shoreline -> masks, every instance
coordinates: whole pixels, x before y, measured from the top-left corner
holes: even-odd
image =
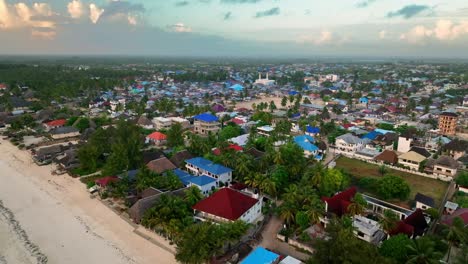
[[[89,194],[78,178],[72,178],[67,174],[56,176],[52,175],[53,165],[39,166],[34,163],[29,152],[17,148],[8,141],[0,139],[0,200],[20,225],[31,242],[38,247],[37,251],[47,257],[48,261],[30,263],[66,263],[70,264],[91,263],[165,263],[169,264],[176,263],[174,255],[135,233],[135,228],[98,200],[90,198]],[[0,260],[9,263],[23,263],[14,259],[14,255],[32,255],[19,246],[12,250],[11,245],[7,245],[4,251],[0,240]],[[7,250],[13,251],[11,255],[6,255],[2,252]],[[0,224],[5,224],[3,223],[0,217]]]

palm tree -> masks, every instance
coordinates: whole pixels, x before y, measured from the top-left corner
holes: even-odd
[[[447,264],[449,261],[452,247],[458,243],[463,243],[468,241],[468,232],[464,225],[463,221],[460,217],[456,217],[453,221],[451,226],[449,226],[447,232],[446,236],[446,240],[447,240],[449,245],[447,257]]]
[[[256,173],[252,172],[248,174],[244,177],[244,183],[249,186],[253,188],[255,187],[256,181]]]
[[[387,234],[396,228],[398,219],[396,214],[392,211],[388,210],[385,210],[383,214],[383,216],[379,222],[382,228]]]
[[[251,159],[246,155],[245,154],[241,154],[238,159],[236,163],[235,170],[239,175],[239,176],[243,178],[244,177],[250,172],[250,170],[252,163]]]
[[[350,216],[359,215],[363,214],[365,210],[365,207],[361,204],[357,202],[354,202],[350,204],[347,209],[347,212]]]
[[[423,237],[423,238],[412,240],[412,243],[408,247],[408,261],[405,263],[412,264],[431,264],[440,263],[440,259],[442,258],[442,253],[435,251],[435,243],[429,239]]]
[[[259,189],[262,193],[266,193],[268,194],[276,197],[276,183],[269,178],[267,177],[265,177],[261,182],[259,185]]]
[[[323,210],[320,209],[322,208],[317,208],[313,206],[308,206],[305,208],[307,208],[306,212],[308,216],[311,223],[312,224],[316,224],[320,222],[320,219],[323,215]]]
[[[279,151],[277,151],[274,153],[273,160],[276,165],[280,165],[283,164],[284,160],[283,161],[282,153]]]
[[[322,163],[319,163],[315,165],[312,171],[313,175],[312,174],[311,182],[314,187],[318,188],[323,181],[326,171]]]
[[[292,223],[295,219],[295,217],[297,210],[295,205],[287,202],[285,202],[280,206],[279,217],[288,225]]]
[[[185,195],[184,200],[191,206],[195,205],[197,202],[203,199],[203,195],[200,190],[200,189],[194,186],[192,186],[185,191]]]
[[[285,193],[283,195],[283,200],[292,202],[296,202],[298,200],[298,196],[299,192],[297,185],[293,184],[291,184],[285,189]]]

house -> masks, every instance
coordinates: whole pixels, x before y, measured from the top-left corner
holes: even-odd
[[[303,264],[303,262],[297,259],[290,256],[286,256],[284,259],[279,262],[279,264]]]
[[[105,177],[95,180],[95,184],[102,188],[107,188],[109,184],[113,183],[114,182],[118,182],[119,180],[119,178],[115,176],[108,176],[106,177]]]
[[[407,234],[410,238],[414,238],[418,236],[422,236],[426,231],[429,226],[427,221],[421,209],[417,209],[407,217],[405,219],[401,220],[397,223],[396,228],[388,233],[392,236],[400,234]]]
[[[232,169],[226,167],[218,164],[216,164],[211,161],[201,157],[197,157],[187,160],[186,161],[186,167],[188,171],[195,175],[199,176],[204,175],[209,176],[216,179],[218,187],[222,184],[227,185],[232,181]]]
[[[53,129],[50,131],[49,132],[51,135],[53,139],[61,139],[65,138],[78,137],[80,134],[79,130],[77,128],[69,126],[64,126],[66,127],[60,127]]]
[[[262,210],[262,199],[257,199],[250,196],[239,191],[228,188],[223,188],[210,196],[200,201],[191,208],[193,208],[197,219],[204,221],[227,222],[241,220],[247,223],[255,223],[262,215],[261,208]]]
[[[210,133],[217,133],[220,129],[220,125],[218,117],[208,113],[203,113],[205,114],[201,114],[194,117],[194,129],[195,133],[204,135],[208,135]]]
[[[385,164],[389,164],[394,165],[398,163],[398,155],[394,152],[396,151],[388,150],[384,150],[383,152],[374,158],[377,161]]]
[[[164,145],[165,144],[167,140],[167,136],[164,134],[160,132],[154,132],[146,136],[146,143],[150,143],[154,144],[158,146]]]
[[[280,258],[280,255],[277,254],[266,249],[262,247],[258,247],[253,251],[245,258],[239,263],[242,264],[277,264]]]
[[[353,135],[349,133],[340,136],[336,138],[335,142],[336,150],[344,154],[353,154],[362,149],[372,140],[365,138],[362,139]]]
[[[376,221],[365,217],[360,215],[354,215],[352,224],[353,228],[353,232],[356,237],[362,240],[372,244],[377,245],[385,238],[385,234],[382,230],[380,224]]]
[[[394,143],[397,141],[398,137],[399,136],[395,133],[392,132],[388,133],[377,135],[373,141],[374,144],[381,150],[393,150]]]
[[[361,194],[364,199],[366,200],[368,209],[374,213],[382,215],[386,210],[390,210],[391,211],[397,215],[398,219],[402,220],[411,215],[413,211],[394,204],[384,201],[378,199],[364,194]]]
[[[185,163],[186,160],[194,158],[194,157],[191,153],[186,150],[182,150],[172,155],[172,156],[170,159],[170,160],[177,168],[182,167]]]
[[[420,193],[417,193],[415,196],[416,208],[419,209],[425,210],[429,208],[434,208],[435,206],[435,204],[434,199],[428,196],[424,195]]]
[[[452,215],[450,214],[453,214],[458,208],[460,206],[456,203],[449,201],[447,201],[444,207],[444,214]]]
[[[398,149],[397,147],[398,152],[404,153],[408,152],[411,148],[412,144],[414,140],[413,136],[409,135],[401,135],[398,139]]]
[[[443,146],[444,151],[451,157],[456,160],[457,160],[464,156],[468,153],[468,141],[464,140],[461,140],[457,138]]]
[[[152,121],[145,116],[142,116],[138,119],[137,124],[137,125],[145,129],[153,129],[154,127],[154,125]]]
[[[224,149],[216,148],[212,151],[214,155],[218,156],[222,154],[222,152],[226,150],[230,150],[236,152],[242,152],[243,150],[244,149],[240,146],[235,144],[230,144]]]
[[[319,155],[319,149],[316,145],[312,144],[316,141],[311,136],[305,135],[302,135],[294,137],[294,142],[302,148],[304,152],[304,156],[309,157],[311,156],[318,160],[322,160],[322,155]]]
[[[43,147],[41,148],[33,151],[33,155],[32,157],[34,161],[38,164],[43,165],[52,161],[52,159],[62,152],[62,148],[61,145],[51,145],[53,146]]]
[[[153,118],[152,122],[156,130],[166,130],[170,129],[172,125],[172,121],[170,118],[160,117],[157,117]]]
[[[173,172],[181,181],[184,185],[185,187],[189,187],[194,186],[200,189],[201,193],[205,195],[206,196],[217,187],[216,183],[216,179],[205,175],[197,176],[192,175],[186,172],[179,169],[175,169]]]
[[[450,226],[455,218],[461,218],[463,221],[466,229],[467,226],[468,228],[468,208],[458,208],[460,209],[456,209],[452,214],[448,215],[444,215],[442,218],[442,223]]]
[[[346,214],[348,209],[348,206],[353,202],[351,202],[357,192],[357,188],[356,187],[352,187],[348,189],[338,193],[331,197],[322,197],[321,199],[325,204],[325,212],[327,212],[327,215],[334,215],[338,217],[340,217]],[[329,222],[325,219],[322,223],[325,225]]]
[[[448,156],[441,156],[436,160],[435,160],[433,169],[433,173],[437,175],[441,175],[445,176],[454,177],[456,174],[458,170],[459,165],[457,161],[452,158]]]
[[[398,163],[404,166],[408,167],[412,170],[418,171],[422,162],[426,160],[426,157],[414,151],[410,151],[408,152],[403,154],[398,157]]]
[[[44,127],[46,131],[49,131],[56,128],[63,127],[64,127],[67,122],[65,119],[57,119],[59,120],[55,120],[48,122],[44,123]]]
[[[309,125],[307,125],[305,133],[306,135],[314,137],[317,136],[321,135],[320,134],[320,128],[318,127],[313,127]]]
[[[158,174],[161,174],[167,171],[170,171],[176,169],[176,167],[170,160],[165,157],[162,157],[155,160],[153,160],[147,163],[147,167],[152,171]]]
[[[268,137],[273,133],[274,129],[274,128],[268,125],[264,125],[266,126],[257,127],[257,133],[260,135]]]

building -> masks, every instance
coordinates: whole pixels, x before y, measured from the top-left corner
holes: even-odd
[[[266,249],[262,247],[257,247],[256,249],[252,251],[249,255],[240,262],[240,264],[273,264],[277,263],[281,256],[277,254]]]
[[[264,79],[262,79],[261,73],[259,73],[259,77],[255,82],[254,84],[259,85],[270,86],[275,84],[275,80],[269,80],[269,75],[270,74],[266,73],[266,78]]]
[[[349,133],[337,137],[335,142],[336,150],[344,154],[353,154],[360,150],[362,150],[366,145],[367,144],[371,142],[371,140],[366,138],[361,139],[361,138],[355,136]]]
[[[455,135],[456,133],[456,128],[458,119],[458,115],[456,113],[450,112],[444,112],[439,115],[439,133],[443,135]]]
[[[384,201],[378,199],[364,194],[361,194],[364,199],[366,200],[368,209],[374,213],[382,215],[387,210],[394,212],[401,221],[413,213],[413,211]]]
[[[375,161],[382,162],[380,163],[395,165],[398,161],[398,156],[394,151],[390,150],[384,150],[384,151],[375,157]]]
[[[53,129],[48,133],[50,133],[52,138],[57,140],[58,139],[69,138],[74,137],[78,137],[80,134],[79,130],[77,128],[69,126],[64,126],[66,127],[60,127]]]
[[[204,135],[208,135],[209,133],[213,133],[213,134],[217,133],[220,129],[220,125],[218,117],[215,116],[211,114],[205,113],[206,114],[201,114],[194,117],[194,129],[195,133]]]
[[[257,133],[260,135],[268,137],[273,133],[274,129],[274,128],[268,125],[263,126],[257,128]]]
[[[56,128],[63,127],[66,125],[67,121],[64,119],[57,119],[59,120],[55,120],[48,122],[44,123],[45,130],[48,131],[49,131]]]
[[[468,141],[462,140],[461,140],[457,138],[444,145],[443,149],[449,156],[456,160],[458,160],[464,156],[468,153]]]
[[[164,134],[160,132],[154,132],[146,136],[146,143],[150,143],[154,144],[158,146],[164,145],[165,144],[167,140],[167,136]]]
[[[430,208],[434,208],[435,206],[435,204],[434,199],[428,196],[424,195],[420,193],[417,193],[414,200],[415,200],[416,204],[416,208],[419,209],[425,210]]]
[[[229,184],[232,180],[232,169],[226,167],[218,164],[216,164],[211,161],[201,157],[197,157],[187,160],[186,161],[186,167],[188,171],[197,176],[205,175],[216,179],[217,185],[218,186],[222,185],[221,184],[225,185]]]
[[[441,156],[435,161],[434,166],[433,173],[437,175],[441,175],[445,176],[454,177],[457,173],[459,165],[457,161],[450,157],[446,156]]]
[[[186,172],[179,169],[175,169],[173,172],[181,181],[184,185],[185,187],[189,187],[194,186],[196,187],[206,196],[217,187],[216,183],[216,179],[205,175],[197,176],[192,175]]]
[[[427,159],[426,158],[426,157],[414,151],[410,151],[408,152],[403,154],[398,157],[398,163],[404,166],[408,167],[412,170],[418,171],[422,162]]]
[[[302,148],[304,152],[304,156],[309,157],[313,157],[318,160],[322,160],[322,155],[319,155],[319,148],[314,144],[315,140],[311,136],[305,135],[302,135],[294,137],[294,142]]]
[[[170,129],[172,125],[172,121],[170,118],[160,117],[154,117],[152,121],[156,130],[166,130]]]
[[[158,174],[161,174],[167,171],[170,171],[176,169],[176,167],[170,160],[165,157],[160,157],[160,158],[153,160],[147,163],[147,167],[152,171]]]
[[[411,148],[411,146],[413,142],[413,137],[404,136],[400,136],[398,139],[398,146],[397,148],[398,152],[404,153],[408,152]]]
[[[379,223],[376,221],[365,217],[360,215],[353,216],[352,224],[354,228],[353,231],[356,237],[364,241],[377,245],[385,238],[385,234],[382,230]]]
[[[229,222],[241,220],[247,223],[255,223],[262,215],[261,208],[262,210],[262,199],[257,199],[239,191],[228,188],[223,188],[210,196],[202,200],[193,206],[195,213],[195,218],[205,221],[224,222]]]

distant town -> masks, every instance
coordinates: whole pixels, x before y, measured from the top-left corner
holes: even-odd
[[[233,62],[162,60],[131,61],[70,58],[47,62],[25,61],[0,64],[0,147],[5,154],[5,163],[17,164],[13,169],[19,174],[23,173],[42,190],[48,190],[66,212],[68,205],[78,208],[71,219],[85,228],[83,232],[136,245],[127,255],[131,258],[148,245],[166,254],[158,260],[143,254],[137,257],[159,263],[226,263],[257,264],[342,263],[468,263],[468,63],[386,62],[261,62],[242,60]],[[38,263],[47,263],[47,253],[38,256],[41,246],[39,242],[35,255]],[[114,235],[101,235],[102,229]]]

